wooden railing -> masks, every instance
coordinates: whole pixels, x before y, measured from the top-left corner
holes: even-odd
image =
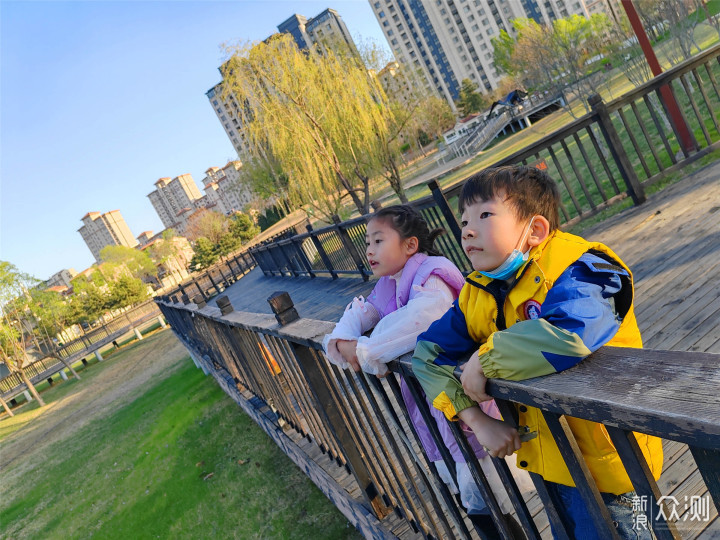
[[[720,44],[649,81],[645,84],[606,104],[597,96],[590,98],[591,112],[511,155],[496,162],[493,166],[542,163],[557,182],[562,201],[561,222],[567,227],[579,222],[628,197],[640,205],[646,198],[645,189],[667,175],[720,147],[720,130],[717,113],[720,109]],[[353,275],[367,279],[371,272],[364,254],[365,218],[361,217],[315,230],[309,226],[306,233],[251,248],[249,252],[266,275],[292,276]],[[434,179],[428,183],[431,195],[412,203],[423,215],[432,227],[442,227],[453,234],[439,240],[442,252],[464,271],[471,271],[460,247],[460,229],[458,225],[457,199],[462,183],[443,191]],[[680,125],[668,111],[662,96],[669,91],[678,104]]]
[[[333,328],[333,323],[298,318],[288,297],[271,301],[276,316],[234,312],[226,298],[218,299],[219,308],[160,301],[159,307],[198,364],[213,374],[224,389],[240,402],[242,393],[276,411],[276,427],[266,429],[275,439],[283,423],[314,443],[343,470],[350,471],[355,482],[347,490],[359,489],[361,505],[377,518],[376,529],[361,518],[351,519],[367,536],[383,537],[383,526],[393,515],[427,538],[469,538],[473,527],[425,454],[407,417],[398,385],[401,376],[408,384],[440,450],[446,449],[434,426],[407,355],[389,364],[393,374],[383,379],[336,369],[322,354],[321,338]],[[663,494],[653,479],[632,434],[633,430],[688,444],[706,488],[706,499],[720,509],[720,397],[717,392],[720,355],[604,347],[573,368],[558,374],[520,382],[492,380],[487,387],[507,419],[513,418],[509,408],[512,402],[540,408],[602,538],[618,537],[595,483],[587,469],[563,415],[604,423],[641,501],[662,501]],[[540,530],[549,520],[559,538],[572,537],[564,529],[541,477],[531,475],[545,511],[532,515],[503,459],[492,460],[506,488],[517,518],[529,539],[540,538]],[[459,445],[464,449],[473,476],[503,538],[512,538],[508,525],[480,467],[461,432],[451,423]],[[648,524],[660,539],[680,537],[668,511],[653,514]],[[455,470],[448,451],[442,452],[449,470]],[[286,441],[281,444],[289,455],[293,453]]]

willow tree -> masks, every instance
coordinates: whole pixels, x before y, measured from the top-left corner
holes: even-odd
[[[290,35],[278,34],[261,43],[237,46],[228,48],[229,59],[222,65],[224,97],[239,104],[237,111],[250,152],[255,159],[267,160],[270,155],[287,178],[288,195],[294,204],[307,205],[326,218],[339,213],[344,198],[349,197],[360,213],[368,213],[370,200],[369,182],[378,160],[370,154],[377,145],[377,139],[386,135],[388,129],[376,87],[357,55],[350,53],[337,53],[325,48],[300,51]]]

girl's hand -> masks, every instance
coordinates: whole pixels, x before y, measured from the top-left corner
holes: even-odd
[[[472,429],[478,441],[483,446],[490,456],[494,457],[503,458],[513,453],[520,448],[521,442],[517,429],[513,428],[508,424],[502,421],[488,417],[478,406],[474,406],[463,410],[458,413],[459,418]]]
[[[356,354],[357,340],[338,340],[336,344],[338,351],[342,356],[351,366],[355,372],[360,372],[361,370]]]
[[[473,429],[477,439],[484,447],[490,456],[499,458],[503,458],[512,454],[516,451],[520,449],[521,443],[517,430],[502,421],[487,417],[489,421],[478,427],[478,430]]]

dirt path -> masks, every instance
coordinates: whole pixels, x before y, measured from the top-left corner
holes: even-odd
[[[75,384],[72,390],[58,399],[49,402],[46,407],[23,414],[22,409],[18,410],[18,415],[26,424],[0,442],[0,471],[5,482],[10,484],[27,470],[35,467],[38,459],[44,459],[45,449],[56,442],[70,438],[83,427],[94,420],[107,416],[114,410],[130,402],[143,393],[149,382],[160,377],[165,378],[187,362],[187,351],[169,329],[154,334],[105,360],[102,365],[96,365],[80,373],[82,380]],[[15,418],[5,418],[2,422],[15,421]]]

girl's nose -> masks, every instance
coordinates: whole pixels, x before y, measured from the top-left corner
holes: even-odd
[[[465,239],[474,238],[475,234],[473,230],[468,228],[469,227],[464,227],[461,232],[462,232],[462,238]]]

